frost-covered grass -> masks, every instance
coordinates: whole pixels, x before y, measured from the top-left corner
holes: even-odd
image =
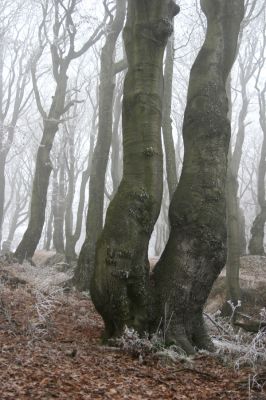
[[[213,341],[217,349],[217,354],[227,363],[234,366],[234,368],[238,370],[242,367],[247,366],[251,367],[255,372],[258,367],[266,363],[266,328],[261,328],[256,334],[247,332],[241,328],[238,328],[232,325],[232,318],[222,318],[219,313],[217,313],[211,317],[218,324],[211,327]],[[266,311],[264,307],[260,312],[261,321],[266,321]]]
[[[22,280],[25,280],[26,282],[37,290],[44,292],[48,292],[54,289],[68,280],[72,277],[73,273],[72,269],[61,272],[59,267],[55,266],[34,266],[29,263],[25,261],[22,265],[16,263],[4,268],[8,273],[13,275]]]
[[[34,292],[35,301],[32,307],[35,312],[33,318],[28,321],[28,333],[32,339],[38,339],[46,337],[51,335],[53,327],[53,315],[56,309],[61,305],[62,295],[62,289],[61,288],[48,292],[50,293],[45,293],[42,291],[37,289]]]

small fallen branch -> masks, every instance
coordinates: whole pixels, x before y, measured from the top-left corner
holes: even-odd
[[[216,326],[219,331],[227,335],[229,335],[229,332],[226,330],[216,321],[208,314],[204,312],[203,311],[203,315],[207,317],[213,324],[215,326]]]
[[[247,315],[237,312],[236,311],[234,320],[232,324],[245,330],[249,332],[258,333],[259,331],[260,330],[266,327],[266,321],[257,320]]]

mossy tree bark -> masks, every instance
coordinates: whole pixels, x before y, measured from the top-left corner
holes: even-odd
[[[148,297],[147,293],[149,272],[148,251],[148,245],[154,225],[159,214],[162,194],[162,178],[163,171],[161,134],[163,82],[163,57],[168,38],[172,32],[172,19],[180,10],[173,0],[157,0],[141,1],[129,0],[126,26],[124,30],[124,39],[128,62],[128,70],[125,80],[124,89],[122,123],[123,133],[123,178],[116,194],[109,206],[107,213],[105,226],[97,244],[95,268],[91,286],[91,295],[96,308],[103,318],[105,323],[105,337],[109,338],[121,334],[125,326],[133,327],[140,332],[147,330],[148,318]]]
[[[201,0],[201,7],[207,18],[207,31],[205,41],[193,65],[190,76],[187,104],[185,112],[183,128],[184,148],[184,162],[179,184],[171,202],[169,214],[171,229],[169,240],[159,262],[156,266],[154,272],[155,296],[155,313],[154,330],[161,321],[165,321],[164,328],[167,341],[175,343],[189,353],[194,353],[194,347],[212,349],[212,344],[205,330],[202,311],[214,281],[225,264],[226,254],[226,219],[225,190],[228,148],[230,139],[230,124],[227,117],[228,103],[226,92],[226,81],[235,57],[240,24],[244,14],[244,0],[233,0],[227,3],[223,0]]]
[[[102,49],[101,56],[101,65],[99,91],[99,110],[98,133],[96,145],[93,154],[89,186],[89,200],[86,227],[86,238],[80,252],[78,260],[78,264],[73,277],[73,284],[80,290],[85,290],[89,289],[91,277],[94,267],[95,252],[96,242],[102,230],[103,224],[104,193],[105,177],[112,138],[113,106],[116,70],[115,55],[115,50],[118,37],[123,28],[126,11],[126,0],[116,0],[116,14],[109,27],[105,43]]]
[[[263,90],[259,91],[258,95],[259,99],[260,113],[260,119],[259,117],[260,124],[263,134],[263,140],[261,149],[261,153],[258,172],[258,182],[257,191],[258,203],[260,207],[260,212],[256,217],[253,223],[251,230],[251,238],[249,244],[249,251],[251,255],[265,255],[264,246],[264,230],[266,219],[266,209],[265,186],[266,164],[266,85],[265,83]]]

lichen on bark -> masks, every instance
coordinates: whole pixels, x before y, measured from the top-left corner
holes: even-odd
[[[214,281],[225,264],[226,254],[226,226],[225,187],[228,149],[230,137],[230,125],[227,117],[228,105],[225,87],[227,78],[234,60],[240,24],[244,13],[244,2],[240,0],[225,2],[221,0],[201,0],[201,7],[206,16],[208,25],[205,41],[193,65],[190,75],[187,104],[185,112],[183,128],[184,150],[184,162],[179,184],[171,202],[169,215],[171,227],[170,237],[165,249],[154,271],[155,294],[154,299],[154,328],[167,312],[168,319],[166,336],[168,343],[176,343],[188,353],[194,353],[195,347],[211,349],[212,345],[205,329],[202,313],[204,305]]]
[[[108,209],[104,229],[97,243],[95,267],[91,288],[92,299],[97,309],[104,319],[105,325],[105,337],[120,335],[126,325],[134,328],[141,332],[148,330],[149,298],[147,294],[149,290],[149,277],[148,246],[153,227],[159,214],[162,194],[163,164],[161,138],[163,76],[163,57],[168,38],[172,31],[172,19],[180,10],[173,0],[163,0],[135,1],[129,0],[126,26],[124,30],[124,39],[128,62],[128,71],[125,79],[122,122],[123,128],[123,148],[124,152],[123,169],[123,177],[117,192]]]

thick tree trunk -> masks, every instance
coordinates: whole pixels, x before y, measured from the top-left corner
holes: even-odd
[[[148,316],[148,297],[147,292],[149,271],[148,252],[148,245],[153,228],[159,214],[162,194],[162,186],[163,170],[161,137],[163,74],[163,55],[168,38],[172,32],[172,19],[180,10],[173,0],[157,0],[141,1],[129,0],[128,7],[127,23],[124,31],[124,39],[128,62],[128,70],[124,84],[123,113],[122,121],[123,129],[123,148],[124,152],[123,171],[123,178],[116,194],[109,206],[107,213],[105,226],[97,244],[95,271],[92,279],[91,292],[92,298],[96,308],[103,318],[105,323],[105,338],[122,334],[125,326],[133,327],[140,332],[147,330]]]
[[[240,25],[244,12],[244,0],[233,0],[227,3],[223,0],[201,0],[201,7],[207,18],[208,25],[205,41],[193,65],[190,76],[187,105],[185,112],[183,128],[184,148],[184,160],[182,172],[178,187],[171,202],[169,215],[171,227],[170,237],[161,258],[154,271],[155,297],[155,314],[154,329],[158,328],[160,321],[164,321],[163,329],[167,342],[174,342],[188,353],[194,353],[194,347],[211,349],[212,345],[205,329],[202,312],[213,283],[219,274],[225,263],[226,253],[226,222],[225,189],[228,147],[230,139],[230,124],[227,117],[228,103],[226,92],[226,80],[232,66],[235,56]]]
[[[89,288],[91,277],[94,267],[95,252],[96,242],[101,232],[103,224],[104,191],[105,177],[112,137],[112,122],[113,100],[115,84],[114,80],[115,76],[115,62],[114,58],[117,39],[123,27],[126,9],[126,0],[117,0],[116,15],[109,29],[105,44],[102,49],[101,58],[101,66],[99,92],[99,124],[97,141],[93,155],[89,186],[89,201],[86,226],[86,238],[81,250],[78,261],[73,280],[74,285],[80,290],[84,290]]]
[[[171,105],[172,99],[172,84],[173,78],[174,58],[173,39],[168,41],[164,73],[164,87],[163,110],[163,117],[162,122],[163,138],[165,151],[166,165],[167,179],[170,201],[177,186],[177,176],[176,165],[175,148],[172,133]]]

